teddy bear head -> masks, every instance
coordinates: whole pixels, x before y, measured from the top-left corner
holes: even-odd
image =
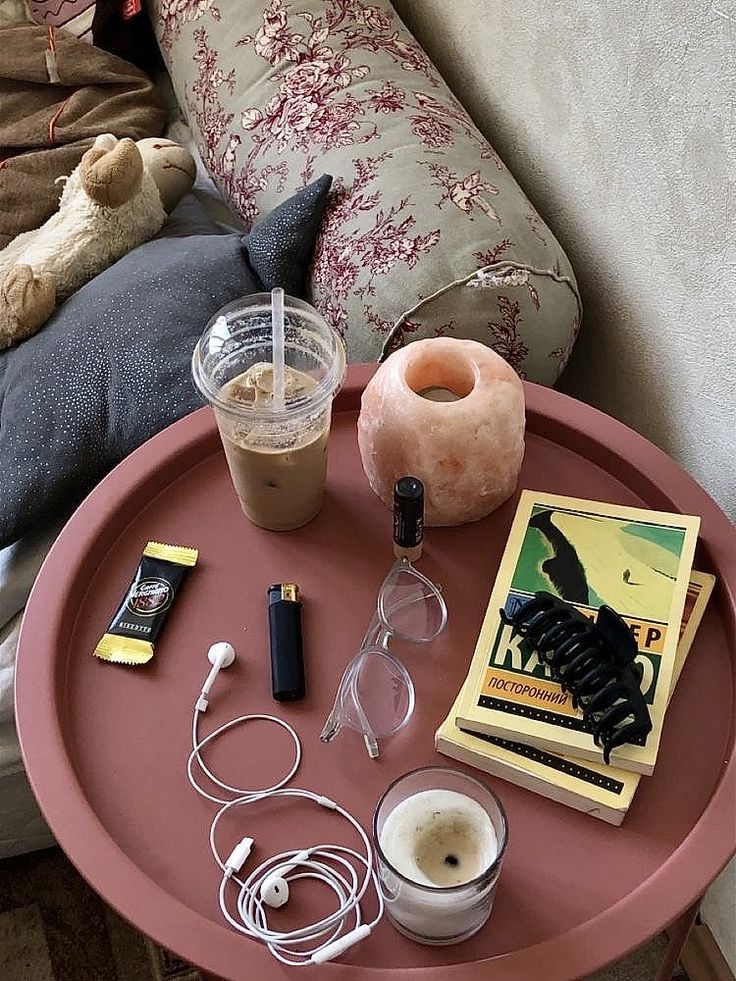
[[[162,138],[145,139],[135,142],[127,138],[119,140],[111,134],[101,134],[83,157],[80,163],[67,180],[62,199],[62,207],[73,206],[74,201],[81,196],[86,196],[102,207],[117,208],[129,201],[137,192],[142,180],[152,181],[158,191],[164,210],[169,213],[193,185],[196,172],[193,157],[183,146]]]

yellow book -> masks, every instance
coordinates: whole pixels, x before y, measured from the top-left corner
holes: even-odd
[[[598,763],[554,754],[516,742],[489,736],[469,733],[457,728],[454,723],[458,701],[435,733],[435,746],[438,752],[615,825],[620,825],[627,812],[641,778],[639,774]],[[715,580],[713,576],[692,570],[675,662],[672,686],[674,690],[712,591]]]
[[[602,763],[603,755],[571,699],[551,677],[550,671],[522,637],[511,638],[512,629],[500,620],[499,609],[511,613],[538,590],[550,591],[591,617],[604,603],[617,611],[629,625],[638,645],[637,659],[643,668],[642,689],[652,719],[652,729],[643,745],[626,744],[613,750],[611,758],[617,768],[649,775],[654,769],[663,720],[675,670],[677,646],[700,518],[572,498],[527,490],[522,493],[468,674],[458,698],[455,721],[459,728],[523,743],[545,751]]]

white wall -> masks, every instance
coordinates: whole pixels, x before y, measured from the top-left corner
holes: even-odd
[[[734,132],[736,0],[644,2],[637,0],[525,0],[519,3],[496,0],[395,0],[395,5],[565,246],[578,275],[586,309],[583,332],[561,387],[627,422],[678,459],[735,519],[736,342],[736,142]]]
[[[625,0],[394,0],[395,5],[564,246],[576,270],[585,306],[584,329],[559,387],[619,418],[660,445],[696,477],[731,516],[736,519],[736,183],[736,138],[734,134],[736,0],[665,0],[659,3]],[[733,863],[704,903],[704,912],[736,974],[736,875]]]

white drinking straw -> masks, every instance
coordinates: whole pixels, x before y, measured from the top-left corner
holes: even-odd
[[[273,395],[274,407],[278,410],[283,409],[285,404],[285,347],[284,324],[284,292],[282,288],[275,288],[271,292],[272,337],[273,377]]]

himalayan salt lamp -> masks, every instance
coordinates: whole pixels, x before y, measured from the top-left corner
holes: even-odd
[[[408,474],[420,478],[425,486],[425,524],[437,526],[456,525],[484,518],[514,493],[524,453],[525,412],[523,386],[513,369],[491,349],[470,339],[434,338],[414,342],[392,354],[378,369],[364,391],[358,423],[358,441],[363,467],[373,491],[391,508],[395,480]]]

